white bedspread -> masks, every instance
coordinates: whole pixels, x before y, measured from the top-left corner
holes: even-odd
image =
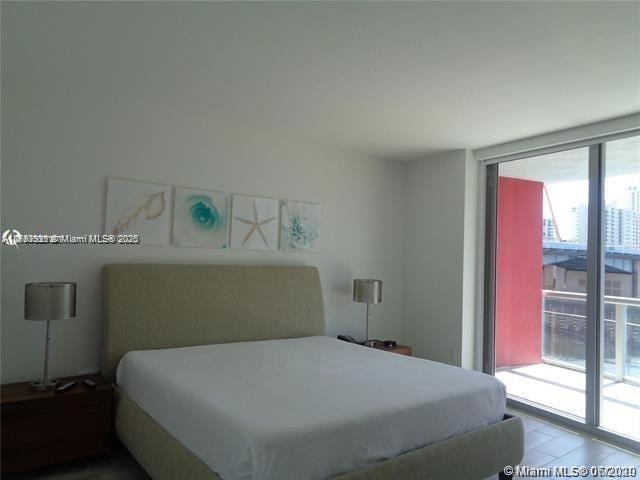
[[[502,418],[505,406],[505,386],[491,376],[438,363],[372,349],[325,337],[306,338],[225,344],[127,353],[118,366],[117,383],[138,405],[225,480],[291,480],[324,479],[496,422]]]

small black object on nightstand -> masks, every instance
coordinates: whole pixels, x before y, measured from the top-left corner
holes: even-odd
[[[85,388],[89,390],[93,390],[96,388],[97,384],[93,380],[89,379],[84,379],[82,382]]]
[[[72,389],[77,385],[77,381],[69,381],[71,382],[67,382],[59,384],[53,391],[57,394],[63,393]]]

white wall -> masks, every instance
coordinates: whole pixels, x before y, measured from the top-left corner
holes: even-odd
[[[361,338],[365,307],[351,302],[351,284],[353,277],[374,277],[384,280],[384,302],[372,308],[371,336],[402,340],[403,293],[404,165],[323,147],[308,138],[290,138],[269,128],[246,129],[241,118],[230,118],[206,102],[206,90],[216,91],[215,63],[184,63],[177,56],[163,56],[163,48],[149,41],[156,32],[140,31],[136,45],[121,42],[118,30],[91,23],[101,17],[83,18],[65,17],[73,8],[58,11],[55,28],[44,28],[50,20],[32,5],[3,10],[2,229],[15,228],[22,232],[101,233],[103,226],[106,177],[113,176],[163,183],[321,202],[323,210],[321,254],[294,254],[147,246],[129,247],[2,247],[2,383],[37,378],[41,369],[44,325],[23,320],[23,287],[26,282],[60,280],[78,282],[78,319],[58,322],[53,325],[52,375],[64,375],[98,370],[101,351],[102,332],[101,265],[112,262],[312,264],[319,266],[324,292],[328,335],[346,333]],[[203,41],[185,29],[176,33],[185,46]],[[208,88],[193,91],[190,87],[195,84]]]
[[[476,286],[478,281],[477,272],[479,247],[478,236],[480,235],[478,217],[480,211],[478,198],[481,194],[479,182],[480,168],[471,151],[465,150],[465,185],[464,190],[465,194],[464,217],[463,265],[462,302],[462,327],[461,366],[465,368],[480,368],[476,358],[476,346],[482,334],[482,329],[477,327],[478,320],[477,299],[479,290]]]
[[[412,345],[415,355],[472,369],[474,360],[475,278],[475,247],[477,167],[468,151],[459,150],[408,163],[405,174],[406,189],[404,263],[404,308],[403,339]]]

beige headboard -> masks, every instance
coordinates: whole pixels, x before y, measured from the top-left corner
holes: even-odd
[[[295,266],[247,266],[140,264],[113,264],[104,266],[104,286],[105,320],[102,374],[113,380],[118,362],[128,351],[244,341],[324,335],[324,317],[323,300],[318,271],[315,267]]]

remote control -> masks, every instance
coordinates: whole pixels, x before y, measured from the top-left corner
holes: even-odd
[[[84,379],[83,382],[84,387],[89,390],[93,390],[96,388],[97,384],[93,380],[89,379]]]
[[[61,385],[62,386],[56,387],[54,391],[56,394],[65,392],[71,389],[77,385],[77,381],[72,381]]]

